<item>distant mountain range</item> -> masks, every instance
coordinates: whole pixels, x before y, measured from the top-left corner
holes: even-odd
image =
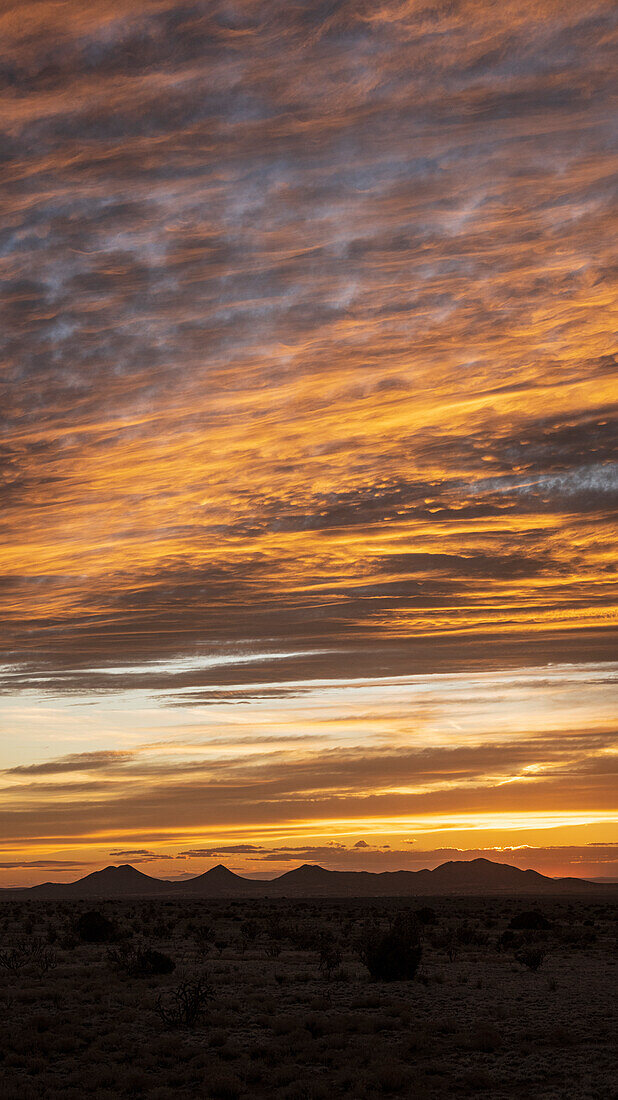
[[[70,883],[44,883],[28,888],[4,889],[0,896],[11,895],[58,898],[118,897],[154,896],[219,898],[250,897],[369,897],[475,895],[546,895],[585,894],[589,896],[609,892],[618,894],[618,884],[592,882],[576,878],[552,879],[533,870],[522,870],[511,865],[479,858],[469,861],[449,861],[432,870],[381,872],[328,870],[318,865],[305,864],[270,880],[245,879],[219,864],[195,878],[172,881],[151,877],[130,865],[110,866]]]

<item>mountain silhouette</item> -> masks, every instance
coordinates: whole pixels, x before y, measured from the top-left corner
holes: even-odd
[[[282,874],[276,879],[271,881],[276,882],[283,887],[289,885],[301,885],[316,886],[329,885],[333,879],[333,876],[346,876],[348,872],[342,872],[332,871],[315,864],[304,864],[296,868]]]
[[[483,857],[468,861],[449,861],[432,870],[382,872],[329,870],[316,864],[306,864],[290,870],[271,880],[248,879],[237,874],[220,864],[194,878],[177,881],[162,880],[147,875],[130,865],[110,866],[70,883],[43,883],[33,887],[6,889],[1,893],[61,898],[103,896],[113,897],[165,895],[170,896],[237,897],[375,897],[461,895],[546,895],[618,893],[618,884],[593,882],[576,878],[553,879],[533,870],[522,870],[509,864],[496,863]]]
[[[511,865],[493,862],[482,857],[469,861],[449,861],[429,872],[435,884],[454,885],[484,885],[489,879],[495,885],[509,886],[512,882],[523,885],[524,881],[528,882],[532,886],[538,886],[548,881],[547,877],[533,870],[522,870]]]
[[[175,892],[185,894],[196,894],[207,897],[216,897],[236,895],[247,896],[248,894],[261,893],[260,889],[265,883],[245,878],[231,871],[223,865],[219,864],[193,879],[186,879],[174,884]]]
[[[562,894],[595,891],[595,885],[580,879],[552,879],[533,870],[523,870],[508,864],[501,864],[482,858],[469,861],[450,861],[432,870],[383,872],[353,871],[330,871],[318,865],[305,865],[285,873],[270,882],[269,892],[274,896],[414,896],[506,894]]]
[[[73,883],[45,883],[32,887],[29,892],[36,895],[62,897],[78,896],[82,897],[99,896],[138,896],[148,894],[156,894],[169,893],[169,883],[145,874],[129,864],[113,865],[91,873]]]

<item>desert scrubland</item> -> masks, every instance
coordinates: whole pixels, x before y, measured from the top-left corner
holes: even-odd
[[[514,898],[414,899],[155,899],[62,901],[7,898],[0,903],[0,1094],[4,1100],[77,1100],[85,1095],[107,1100],[117,1097],[181,1098],[309,1100],[349,1098],[467,1096],[611,1100],[617,1096],[616,1010],[618,909],[613,899]]]

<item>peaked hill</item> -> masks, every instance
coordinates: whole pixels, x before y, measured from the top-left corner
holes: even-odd
[[[91,873],[73,883],[45,883],[31,888],[29,893],[36,895],[61,897],[128,896],[169,893],[169,883],[145,874],[129,864],[109,867]]]
[[[110,866],[70,883],[44,883],[33,887],[1,891],[5,895],[12,894],[59,898],[84,897],[188,896],[210,898],[247,897],[408,897],[460,895],[554,896],[568,894],[610,894],[618,896],[618,884],[593,882],[576,878],[553,879],[536,872],[479,858],[469,861],[449,861],[432,870],[383,872],[329,870],[318,865],[305,864],[270,880],[249,879],[237,874],[220,864],[194,878],[177,881],[162,880],[147,875],[130,865]]]
[[[223,865],[219,864],[193,879],[186,879],[173,884],[175,893],[188,894],[196,894],[206,897],[217,897],[238,895],[245,896],[252,894],[258,894],[263,895],[264,882],[245,878],[231,871]]]

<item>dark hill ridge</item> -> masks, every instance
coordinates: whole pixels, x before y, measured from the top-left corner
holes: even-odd
[[[31,888],[28,892],[35,895],[60,897],[135,896],[169,893],[169,883],[145,874],[129,864],[115,866],[111,866],[89,874],[73,883],[45,883]]]
[[[74,897],[187,896],[210,898],[245,897],[373,897],[461,895],[548,895],[613,893],[618,896],[618,884],[603,884],[575,878],[552,879],[533,870],[522,870],[511,865],[479,858],[469,861],[449,861],[432,870],[383,872],[328,870],[318,865],[306,864],[286,872],[271,881],[244,878],[220,864],[194,878],[177,881],[162,880],[146,875],[130,865],[110,866],[71,883],[45,883],[29,888],[3,890],[3,894],[31,895],[43,897],[68,898]]]
[[[206,897],[239,896],[247,896],[253,894],[263,894],[263,882],[244,878],[231,871],[223,865],[219,864],[193,879],[186,879],[173,884],[175,893],[188,894],[195,894]]]
[[[432,870],[383,872],[353,871],[330,871],[318,866],[305,864],[270,881],[268,892],[269,896],[415,896],[509,894],[514,895],[539,894],[558,895],[568,893],[594,893],[596,885],[585,880],[572,878],[552,879],[533,870],[521,870],[508,864],[501,864],[482,858],[469,861],[449,861]]]

